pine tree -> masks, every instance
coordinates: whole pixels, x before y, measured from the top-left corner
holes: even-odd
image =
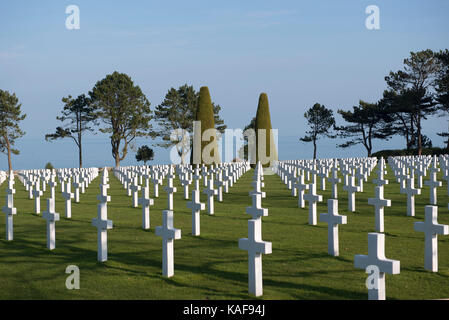
[[[115,167],[120,166],[120,161],[124,160],[135,138],[150,136],[152,129],[150,122],[152,118],[150,107],[150,103],[142,91],[139,86],[135,85],[129,76],[122,73],[114,72],[103,79],[97,82],[92,90],[89,94],[91,98],[92,107],[96,108],[96,115],[106,126],[98,130],[104,133],[109,133],[112,149],[112,155],[115,161]]]
[[[166,148],[175,147],[181,160],[184,165],[186,156],[191,150],[191,136],[193,128],[193,123],[196,119],[196,114],[198,102],[199,94],[193,87],[186,84],[177,89],[172,88],[168,91],[163,102],[155,108],[154,117],[158,125],[153,132],[153,136],[161,139],[155,145]],[[224,121],[220,118],[219,113],[221,109],[220,105],[212,103],[214,114],[215,127],[222,134],[226,128]]]
[[[73,140],[78,148],[79,164],[79,168],[82,168],[83,164],[82,151],[82,142],[83,134],[89,131],[93,132],[99,123],[96,120],[95,110],[92,106],[89,98],[83,94],[74,99],[70,96],[62,98],[62,101],[65,105],[61,113],[62,115],[55,118],[62,122],[66,122],[65,127],[57,126],[55,133],[45,135],[45,139],[48,141],[52,141],[57,139],[70,138]]]
[[[317,142],[321,136],[325,136],[329,138],[335,138],[331,133],[331,131],[335,125],[335,120],[333,115],[333,111],[318,103],[316,103],[304,113],[304,116],[307,120],[310,130],[306,132],[306,135],[300,139],[300,141],[307,142],[313,142],[314,149],[313,154],[313,158],[315,161],[317,154]]]
[[[13,148],[16,140],[22,137],[25,133],[19,126],[19,122],[25,119],[26,115],[21,112],[21,105],[15,94],[11,94],[7,91],[0,90],[0,152],[7,154],[9,171],[12,171],[12,163],[11,154],[19,154],[19,150]]]
[[[271,130],[272,128],[269,107],[268,97],[266,93],[261,93],[259,99],[258,107],[256,117],[255,129],[256,133],[256,162],[261,161],[262,165],[265,167],[272,165],[272,162],[277,160],[278,158],[276,147],[274,143],[274,139],[273,134]],[[265,129],[265,155],[261,154],[262,156],[261,158],[259,154],[259,150],[263,145],[264,141],[259,141],[259,135],[264,133],[258,130],[262,130]]]

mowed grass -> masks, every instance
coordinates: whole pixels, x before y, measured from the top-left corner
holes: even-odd
[[[142,208],[131,208],[132,199],[111,173],[109,194],[113,199],[108,205],[108,218],[113,220],[114,228],[108,231],[108,262],[97,263],[97,232],[90,222],[98,214],[96,196],[99,192],[99,178],[95,179],[81,198],[81,204],[72,203],[72,220],[64,217],[64,203],[58,186],[56,209],[62,219],[56,223],[56,249],[50,252],[46,247],[46,222],[41,215],[34,215],[34,199],[30,200],[21,182],[17,178],[14,202],[19,214],[14,217],[14,241],[5,241],[5,223],[0,223],[0,299],[251,299],[247,287],[247,252],[238,248],[238,238],[247,237],[247,220],[251,217],[245,213],[245,208],[251,205],[250,192],[253,170],[244,175],[224,197],[224,203],[215,202],[215,216],[201,212],[201,237],[191,236],[191,212],[187,207],[179,181],[174,181],[179,190],[175,195],[174,226],[182,230],[182,239],[175,241],[175,275],[171,278],[162,277],[162,239],[155,235],[155,227],[161,225],[162,210],[166,208],[166,195],[162,188],[151,209],[151,230],[142,230]],[[347,194],[339,184],[339,213],[348,216],[348,225],[340,225],[340,257],[332,257],[327,254],[327,224],[319,222],[317,226],[308,225],[308,208],[298,209],[297,201],[277,175],[265,175],[266,197],[261,204],[269,210],[269,217],[263,217],[263,240],[272,242],[272,254],[263,256],[263,274],[264,294],[260,299],[367,299],[366,274],[364,270],[354,269],[354,254],[368,254],[367,234],[374,231],[374,208],[367,203],[367,199],[374,196],[374,185],[370,182],[377,175],[373,172],[363,192],[356,195],[356,213],[347,212]],[[385,187],[385,198],[392,200],[392,207],[385,209],[386,257],[401,261],[401,274],[386,276],[387,299],[432,299],[449,298],[449,236],[439,236],[439,273],[434,273],[424,270],[424,233],[414,231],[413,223],[424,219],[424,207],[429,201],[429,188],[424,186],[421,195],[416,197],[416,217],[406,217],[406,196],[399,193],[399,184],[395,182],[389,169],[387,177],[391,183]],[[447,184],[438,189],[439,223],[449,224]],[[68,275],[64,272],[69,264],[80,267],[80,290],[67,290],[65,284]],[[327,201],[330,197],[330,185],[322,192],[319,183],[317,189],[324,199],[318,206],[318,213],[327,212]],[[46,209],[47,190],[41,202],[42,212]],[[6,183],[0,185],[0,193],[4,199]]]

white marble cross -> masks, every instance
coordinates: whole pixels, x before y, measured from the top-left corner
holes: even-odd
[[[449,171],[446,167],[446,171],[445,169],[444,172],[442,179],[446,181],[447,187],[447,195],[449,195]]]
[[[229,173],[230,168],[225,168],[224,171],[223,177],[224,187],[224,191],[225,193],[229,193],[229,187],[232,186],[232,174]],[[449,182],[449,177],[448,180]]]
[[[207,187],[208,181],[208,176],[209,174],[207,170],[207,167],[203,166],[202,169],[201,175],[203,179],[203,186],[206,187]]]
[[[84,173],[83,171],[81,174],[80,180],[81,186],[81,193],[84,194],[85,194],[87,182],[87,178]]]
[[[10,183],[6,191],[6,205],[2,208],[2,212],[5,213],[6,217],[6,240],[8,241],[12,241],[13,239],[13,215],[17,215],[17,209],[13,207],[13,194],[14,196],[16,190],[13,187],[13,183],[10,182]]]
[[[239,248],[248,251],[248,285],[249,293],[255,296],[261,296],[263,293],[262,266],[262,254],[272,254],[272,243],[270,242],[262,241],[262,236],[261,219],[256,219],[248,220],[248,238],[243,238],[239,239]]]
[[[437,174],[438,168],[434,167],[430,169],[429,170],[430,180],[425,181],[424,184],[430,187],[430,205],[437,205],[437,187],[441,187],[442,186],[442,182],[441,181],[437,181]]]
[[[75,189],[75,194],[74,198],[76,203],[79,203],[80,201],[80,188],[81,188],[83,183],[80,183],[80,179],[79,175],[76,175],[75,177],[75,181],[73,182],[73,186]]]
[[[328,199],[328,213],[320,213],[320,221],[328,223],[328,251],[329,255],[335,256],[339,256],[339,247],[338,224],[347,224],[347,217],[338,214],[338,200],[334,199]]]
[[[417,188],[422,188],[423,186],[423,176],[427,175],[426,174],[426,168],[421,161],[418,165],[418,169],[416,170],[417,178]]]
[[[159,184],[163,183],[162,182],[160,178],[159,179],[159,175],[158,171],[154,171],[152,180],[153,184],[154,192],[154,197],[157,198],[159,197]]]
[[[34,181],[30,179],[30,180],[27,181],[27,183],[29,194],[29,199],[33,199],[34,196],[33,191],[34,185]]]
[[[317,195],[316,192],[316,184],[312,183],[310,184],[309,185],[309,193],[304,195],[304,200],[309,202],[309,214],[308,223],[311,225],[316,225],[317,223],[317,202],[321,202],[323,198],[322,199],[322,195]]]
[[[173,211],[169,210],[163,210],[163,226],[156,226],[156,235],[162,237],[162,245],[163,249],[162,260],[162,272],[163,276],[170,277],[174,276],[174,240],[181,239],[181,230],[173,228]]]
[[[70,178],[69,178],[66,184],[64,193],[63,191],[62,194],[62,196],[65,200],[65,212],[66,218],[70,219],[71,217],[71,199],[75,198],[73,193],[71,193],[71,182]]]
[[[293,188],[297,189],[298,193],[298,207],[303,208],[305,207],[304,194],[306,192],[304,191],[309,189],[309,185],[304,183],[304,175],[300,175],[297,179],[297,180],[293,186]]]
[[[46,192],[46,186],[47,178],[45,174],[46,173],[41,173],[40,177],[40,181],[42,184],[42,190],[40,191]]]
[[[297,195],[297,188],[294,186],[297,181],[297,171],[296,167],[292,166],[292,171],[289,176],[288,182],[289,190],[293,190],[292,191],[291,195],[294,197],[298,196]]]
[[[323,166],[318,174],[318,175],[321,179],[321,190],[324,191],[326,190],[326,181],[327,175],[324,167]]]
[[[383,186],[388,184],[389,182],[388,180],[384,179],[384,167],[385,163],[383,158],[382,156],[379,162],[377,172],[378,176],[377,178],[372,180],[372,182],[378,186],[383,187]]]
[[[125,180],[125,185],[124,185],[127,191],[127,195],[130,196],[132,195],[132,190],[131,188],[133,180],[132,176],[132,172],[130,171],[128,171],[126,176],[125,177],[124,182]]]
[[[35,198],[35,213],[38,214],[41,212],[40,199],[41,195],[42,197],[44,192],[40,191],[40,179],[37,179],[35,183],[33,194]]]
[[[254,190],[250,191],[249,194],[251,196],[256,193],[261,193],[263,199],[264,198],[266,197],[266,192],[262,191],[261,188],[264,187],[264,183],[260,180],[260,175],[259,178],[257,180],[253,180],[251,184],[254,188]]]
[[[97,207],[97,218],[92,219],[92,225],[97,228],[97,261],[102,262],[107,261],[108,257],[107,236],[107,230],[112,229],[113,227],[113,222],[107,219],[107,202],[111,202],[111,197],[106,195],[106,189],[105,185],[100,185],[102,195],[97,195],[97,198],[100,202]]]
[[[338,169],[334,166],[332,169],[331,174],[332,176],[327,180],[331,183],[332,187],[332,193],[331,197],[334,199],[337,199],[338,197],[338,183],[341,183],[341,179],[339,178],[338,177]]]
[[[255,189],[254,191],[249,192],[249,194],[252,198],[252,206],[246,208],[246,213],[251,215],[253,219],[257,219],[263,216],[268,216],[268,209],[264,208],[261,207],[262,198],[264,194],[265,193],[257,190],[259,189],[260,191],[260,182],[259,180],[257,181],[253,181],[253,185]]]
[[[208,187],[203,190],[203,193],[207,195],[207,204],[208,214],[210,215],[214,214],[214,195],[218,195],[218,191],[213,188],[214,182],[213,184],[213,175],[210,176],[212,176],[210,179],[206,179],[209,181],[208,186]]]
[[[142,228],[145,230],[150,228],[150,206],[154,205],[154,200],[149,197],[149,187],[143,187],[142,192],[142,196],[139,200],[139,204],[142,205]]]
[[[363,192],[363,183],[365,176],[365,174],[363,172],[363,167],[358,167],[360,168],[357,168],[354,178],[357,179],[359,188],[359,192]]]
[[[318,183],[316,181],[316,179],[317,181],[316,176],[319,172],[320,171],[316,168],[316,164],[314,163],[311,170],[310,171],[311,175],[312,173],[312,183],[314,184]]]
[[[373,276],[374,282],[372,288],[368,289],[368,296],[369,300],[385,300],[386,296],[385,283],[385,273],[392,274],[400,274],[400,261],[396,260],[388,259],[385,256],[385,234],[379,233],[368,233],[368,255],[355,255],[354,260],[354,264],[355,268],[366,269],[371,266],[377,267],[379,271],[378,277]]]
[[[415,222],[414,227],[415,231],[424,232],[425,236],[425,269],[434,272],[438,272],[438,234],[443,235],[449,235],[449,226],[447,225],[438,224],[437,220],[438,218],[438,207],[429,205],[425,207],[425,222]]]
[[[47,227],[47,247],[50,251],[51,250],[55,249],[55,244],[56,240],[55,233],[55,222],[60,220],[59,213],[55,213],[55,201],[52,199],[47,199],[47,211],[43,212],[43,217],[46,221]]]
[[[369,205],[373,205],[375,210],[375,230],[378,232],[384,232],[384,207],[390,207],[391,205],[391,200],[382,198],[384,197],[384,191],[382,186],[376,186],[375,189],[375,198],[370,198],[368,199],[368,203]]]
[[[348,195],[348,211],[353,212],[355,211],[355,193],[360,191],[360,187],[355,185],[355,178],[352,176],[350,176],[348,180],[348,185],[343,186],[343,190],[347,191]]]
[[[133,207],[136,208],[138,207],[139,201],[138,194],[141,189],[141,186],[138,185],[138,178],[139,177],[135,176],[134,177],[132,180],[132,184],[129,185],[129,191],[130,189],[132,193],[132,197]]]
[[[351,174],[351,170],[349,170],[348,164],[344,164],[346,165],[341,165],[341,174],[343,175],[344,179],[344,185],[348,185],[349,181],[348,183],[349,175]]]
[[[59,178],[61,189],[61,193],[64,193],[65,191],[65,186],[67,178],[64,176],[60,176]]]
[[[192,190],[192,201],[188,202],[186,207],[192,209],[192,235],[197,236],[201,235],[200,234],[200,212],[201,210],[205,210],[205,204],[200,202],[200,191],[196,189]]]
[[[167,193],[167,202],[168,210],[173,210],[173,196],[176,191],[177,193],[177,188],[175,187],[173,187],[173,179],[174,177],[171,172],[168,176],[167,174],[167,186],[163,188]]]
[[[193,181],[193,185],[195,190],[199,190],[199,181],[201,178],[201,174],[200,176],[199,171],[198,164],[196,168],[195,167],[194,173],[192,177]]]
[[[182,177],[180,180],[180,182],[184,189],[184,198],[185,200],[189,199],[189,186],[191,182],[191,180],[189,180],[189,175],[186,171],[185,173],[183,173]]]
[[[55,189],[57,185],[57,182],[55,182],[55,176],[53,176],[52,175],[51,180],[48,184],[50,188],[51,192],[51,197],[54,201],[55,199]]]
[[[398,183],[399,181],[400,186],[400,190],[401,190],[406,187],[405,186],[406,179],[410,178],[411,177],[407,174],[406,173],[406,168],[404,167],[403,166],[400,170],[400,171],[396,176]]]
[[[420,195],[422,190],[414,188],[414,178],[408,178],[406,182],[408,182],[406,184],[407,186],[401,190],[401,193],[403,193],[407,194],[407,216],[415,216],[415,195]]]
[[[144,174],[141,177],[145,183],[144,183],[146,188],[147,186],[149,189],[150,181],[150,177],[151,177],[149,173],[148,174],[148,169],[146,169]]]
[[[218,176],[215,182],[214,183],[217,187],[217,199],[219,202],[223,202],[223,188],[225,183],[223,180],[222,176],[222,172],[220,170],[218,173]]]

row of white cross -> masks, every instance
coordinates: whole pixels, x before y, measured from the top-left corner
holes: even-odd
[[[6,181],[8,175],[7,174],[5,171],[0,171],[0,185],[5,181]]]
[[[177,190],[173,183],[175,176],[175,169],[177,174],[184,189],[184,198],[188,200],[188,186],[193,183],[192,200],[186,204],[192,211],[192,235],[196,236],[200,236],[200,211],[206,208],[205,204],[200,202],[200,186],[199,179],[203,179],[205,187],[203,191],[207,196],[207,206],[209,215],[214,215],[214,196],[217,196],[219,202],[223,201],[223,191],[228,192],[230,187],[249,169],[248,163],[243,163],[231,164],[225,163],[214,167],[213,165],[209,168],[205,166],[193,168],[189,166],[173,166],[173,165],[146,167],[122,167],[114,170],[115,175],[128,191],[128,195],[133,197],[133,207],[137,203],[142,205],[143,226],[144,230],[150,228],[149,206],[154,204],[154,199],[149,199],[149,187],[148,182],[150,178],[153,180],[155,197],[159,196],[157,186],[161,184],[166,177],[167,185],[163,188],[167,194],[167,210],[163,210],[163,225],[156,227],[156,235],[162,237],[163,245],[163,253],[162,274],[167,277],[174,276],[174,240],[181,238],[181,230],[175,229],[173,223],[174,215],[173,211],[174,207],[173,195]],[[142,190],[142,198],[136,201],[138,191]],[[144,186],[139,186],[144,180],[146,181]],[[215,185],[219,189],[213,189]],[[214,184],[214,177],[216,180]]]
[[[87,169],[69,169],[47,170],[24,170],[19,172],[18,175],[19,179],[25,187],[28,194],[29,199],[35,199],[35,213],[39,214],[41,210],[40,205],[40,199],[46,190],[47,184],[50,188],[51,193],[50,198],[55,201],[56,186],[58,185],[57,179],[59,181],[63,198],[66,200],[66,217],[71,218],[71,199],[74,199],[76,203],[80,203],[80,194],[84,194],[92,180],[98,176],[98,168],[89,168]],[[73,185],[74,193],[71,192]]]
[[[66,201],[66,218],[71,218],[71,200],[75,196],[70,192],[71,184],[69,171],[65,170],[28,170],[19,172],[18,177],[29,193],[30,197],[35,199],[35,213],[40,215],[41,211],[40,204],[43,193],[40,189],[41,181],[47,181],[42,184],[44,190],[47,183],[51,189],[51,196],[47,201],[47,210],[42,213],[42,217],[46,220],[47,228],[47,248],[53,250],[56,244],[55,235],[55,222],[60,220],[59,213],[55,213],[55,189],[57,185],[55,181],[57,176],[62,182],[62,194]],[[8,186],[6,190],[6,205],[1,209],[6,215],[6,238],[9,242],[13,240],[13,215],[17,214],[17,210],[14,206],[13,196],[16,191],[14,188],[14,172],[10,172],[8,180]],[[85,169],[85,174],[82,175],[86,178],[83,184],[83,188],[87,188],[88,184],[98,175],[98,169],[92,168],[90,169]],[[77,188],[81,188],[81,184],[78,184]]]
[[[384,178],[386,172],[386,164],[382,157],[378,163],[377,158],[359,158],[355,159],[328,159],[316,161],[301,160],[278,162],[274,169],[291,191],[293,196],[298,197],[298,206],[304,209],[306,200],[309,204],[309,224],[317,225],[317,202],[323,201],[322,196],[317,194],[318,176],[321,181],[321,190],[325,190],[327,181],[331,184],[332,198],[327,200],[328,212],[319,215],[320,221],[328,223],[328,254],[335,256],[339,256],[338,233],[338,224],[347,224],[347,217],[338,214],[338,184],[342,182],[338,176],[339,172],[343,175],[343,188],[348,194],[348,211],[355,211],[355,193],[363,191],[363,183],[367,181],[373,169],[377,166],[377,177],[371,181],[375,184],[375,197],[368,199],[368,203],[374,207],[376,233],[368,233],[368,255],[356,255],[354,259],[355,267],[365,269],[370,266],[378,266],[380,273],[374,290],[369,288],[368,295],[370,299],[385,299],[385,273],[396,274],[400,272],[400,261],[386,259],[384,253],[385,241],[383,215],[384,207],[391,207],[391,201],[384,198],[384,186],[390,182]],[[181,239],[181,230],[174,228],[174,208],[173,196],[176,191],[173,181],[177,175],[184,190],[184,199],[189,199],[189,186],[193,184],[192,199],[186,204],[192,211],[192,234],[196,236],[200,235],[200,211],[205,210],[206,205],[200,202],[200,180],[203,179],[203,193],[207,195],[207,208],[210,215],[214,214],[214,196],[219,202],[223,201],[223,192],[228,193],[230,188],[249,168],[249,163],[241,163],[204,167],[179,166],[167,165],[147,167],[120,167],[113,171],[130,196],[134,207],[142,206],[142,229],[150,229],[150,216],[149,207],[155,203],[149,196],[149,181],[153,181],[154,197],[159,197],[159,187],[166,178],[167,210],[163,210],[163,225],[156,227],[156,235],[162,237],[163,245],[162,274],[170,278],[174,273],[174,239]],[[442,184],[436,180],[437,170],[443,170],[443,177],[449,177],[449,156],[437,157],[389,157],[388,163],[400,186],[400,191],[407,195],[407,216],[414,216],[414,196],[420,194],[420,190],[414,188],[415,177],[422,188],[422,179],[429,171],[429,180],[424,182],[430,189],[430,205],[425,208],[425,222],[415,222],[415,230],[425,232],[425,268],[434,272],[438,271],[437,234],[449,234],[449,227],[437,223],[436,190]],[[30,170],[19,172],[18,177],[30,193],[30,198],[40,199],[43,191],[40,190],[41,182],[44,190],[47,183],[51,190],[51,198],[47,200],[47,210],[42,214],[47,221],[47,247],[51,250],[55,248],[55,221],[59,221],[59,214],[55,212],[54,190],[59,179],[63,196],[66,200],[66,217],[71,217],[70,201],[77,198],[98,174],[98,168],[84,169],[66,169],[55,171]],[[248,251],[248,291],[257,297],[263,294],[262,281],[262,254],[271,254],[272,244],[262,240],[262,217],[268,215],[268,210],[262,207],[262,199],[267,195],[263,191],[263,170],[259,162],[255,170],[252,183],[253,189],[249,194],[252,199],[252,206],[246,208],[246,213],[253,217],[248,222],[248,238],[239,239],[239,248]],[[107,261],[107,230],[112,229],[113,223],[107,217],[107,204],[112,199],[106,194],[109,187],[108,171],[105,167],[101,180],[97,218],[92,220],[92,225],[98,229],[98,261]],[[6,205],[1,209],[6,215],[6,231],[8,241],[13,239],[13,229],[12,216],[18,212],[13,206],[14,184],[14,174],[10,172],[6,194]],[[36,213],[40,212],[40,205],[36,201]],[[70,192],[72,184],[78,196]],[[142,197],[138,198],[138,191],[142,191]],[[305,178],[312,183],[305,184]]]
[[[373,168],[377,165],[377,178],[372,180],[375,186],[375,197],[368,199],[368,203],[374,207],[375,215],[375,233],[368,233],[368,255],[356,255],[354,259],[355,267],[365,269],[370,266],[375,266],[379,268],[380,273],[373,288],[368,290],[369,299],[385,299],[385,273],[396,274],[400,273],[400,261],[386,259],[384,252],[385,241],[384,230],[384,207],[391,207],[391,200],[384,199],[384,186],[390,182],[383,177],[386,173],[386,164],[382,157],[378,164],[376,158],[357,159],[335,160],[326,160],[320,163],[322,169],[324,165],[331,167],[331,177],[327,179],[332,185],[332,199],[328,199],[328,214],[320,214],[320,220],[328,223],[328,251],[330,255],[338,256],[338,224],[347,224],[347,217],[338,214],[337,186],[341,181],[338,177],[338,165],[346,183],[342,188],[348,192],[348,211],[353,212],[355,208],[354,192],[360,192],[363,188],[363,181],[366,181]],[[449,182],[449,156],[435,157],[389,157],[388,162],[400,186],[400,192],[407,195],[407,216],[415,216],[414,196],[421,194],[420,189],[414,189],[415,171],[417,172],[418,185],[422,186],[422,178],[426,176],[426,171],[429,171],[429,179],[423,183],[430,187],[430,205],[425,207],[425,222],[415,222],[414,226],[416,231],[425,232],[425,269],[434,272],[438,272],[438,251],[437,234],[449,235],[449,226],[438,224],[437,220],[438,214],[436,191],[443,184],[435,179],[440,167],[444,172],[443,178]],[[316,194],[316,174],[322,172],[325,177],[325,169],[317,170],[315,161],[286,161],[277,163],[276,172],[292,191],[292,195],[299,197],[298,206],[304,208],[304,200],[309,202],[309,224],[316,225],[316,203],[322,200],[322,196]],[[309,180],[312,174],[312,183],[307,185],[303,182],[306,175]],[[357,185],[353,182],[357,176],[359,180]],[[326,182],[322,179],[322,191]],[[309,194],[304,194],[304,190],[309,190]],[[353,176],[347,176],[352,172]]]
[[[262,217],[268,216],[268,209],[262,207],[262,198],[266,197],[266,194],[260,189],[264,186],[263,179],[263,169],[260,162],[258,162],[254,173],[252,185],[254,189],[248,193],[252,199],[252,206],[246,208],[246,213],[252,216],[252,219],[248,220],[248,238],[243,238],[239,239],[239,248],[248,251],[248,289],[249,293],[255,296],[261,296],[263,293],[262,268],[262,254],[272,254],[272,242],[262,241]]]

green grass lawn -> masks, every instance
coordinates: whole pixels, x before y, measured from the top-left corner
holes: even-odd
[[[29,201],[25,189],[17,178],[14,203],[19,215],[14,216],[14,242],[5,241],[4,213],[0,225],[0,299],[248,299],[247,278],[247,252],[238,248],[238,238],[247,237],[247,220],[251,217],[245,213],[245,208],[251,205],[250,191],[253,170],[243,176],[224,198],[224,203],[215,202],[215,216],[201,212],[201,237],[191,236],[191,212],[187,207],[179,181],[174,181],[179,191],[175,194],[174,226],[182,230],[182,239],[175,241],[175,275],[171,278],[164,278],[161,273],[162,261],[162,239],[155,235],[155,227],[161,225],[162,210],[166,208],[166,195],[162,188],[151,209],[151,230],[142,231],[142,208],[132,208],[132,199],[111,173],[109,194],[113,200],[108,205],[108,218],[113,220],[114,228],[108,231],[108,262],[97,263],[97,230],[91,224],[91,219],[97,216],[98,177],[81,196],[81,204],[72,203],[72,219],[64,219],[64,203],[58,186],[56,209],[62,219],[56,223],[56,249],[50,252],[46,247],[46,222],[41,215],[34,215],[34,199]],[[367,254],[367,233],[374,232],[374,208],[367,203],[367,199],[374,196],[374,185],[365,182],[365,191],[356,195],[356,213],[347,213],[347,195],[339,184],[339,213],[348,216],[348,225],[340,225],[340,258],[327,255],[327,224],[319,222],[317,226],[308,225],[308,208],[298,209],[297,201],[276,174],[264,177],[267,198],[262,201],[263,207],[270,209],[268,217],[263,217],[263,240],[272,242],[272,254],[263,256],[263,299],[367,299],[366,272],[353,267],[355,254]],[[429,187],[422,188],[422,195],[416,197],[416,217],[406,217],[406,196],[399,193],[399,184],[395,182],[389,169],[390,184],[385,187],[385,198],[392,199],[392,207],[385,209],[386,257],[401,261],[401,274],[386,276],[386,299],[430,299],[449,298],[449,236],[439,236],[439,273],[434,273],[424,270],[424,234],[414,231],[413,223],[424,219],[424,207],[429,201]],[[449,224],[447,184],[438,189],[439,223]],[[73,264],[80,268],[80,290],[68,290],[65,286],[67,266]],[[318,205],[318,213],[327,212],[327,200],[330,196],[330,184],[326,191],[316,190],[325,200]],[[3,207],[6,183],[0,185],[0,193]],[[42,213],[46,208],[47,190],[41,202]],[[374,171],[369,180],[377,177]]]

